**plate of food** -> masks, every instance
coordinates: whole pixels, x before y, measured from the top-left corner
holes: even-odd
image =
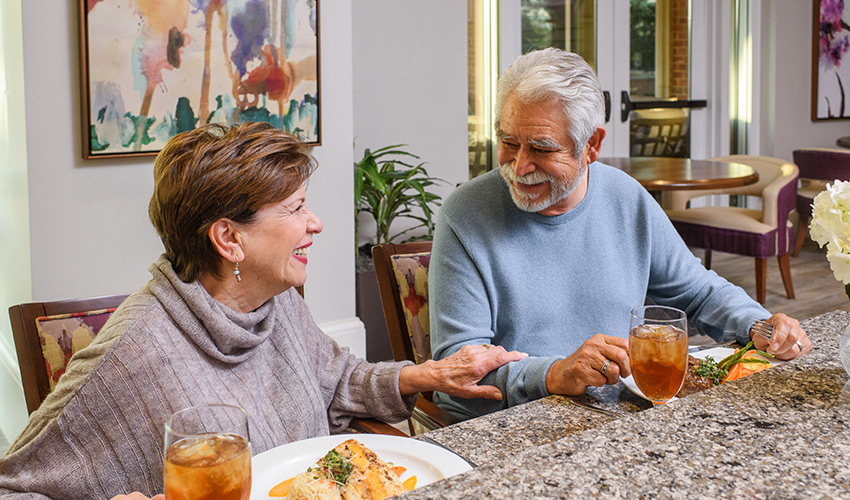
[[[303,498],[332,499],[362,498],[366,500],[378,500],[470,470],[471,466],[465,460],[443,448],[410,438],[375,434],[347,434],[313,438],[280,446],[256,455],[252,459],[252,479],[251,500],[276,500],[282,498],[299,499]]]
[[[784,362],[764,353],[751,348],[751,344],[747,344],[740,356],[733,356],[740,351],[726,347],[717,347],[689,353],[688,370],[682,387],[675,397],[671,398],[670,401],[725,383],[771,367]],[[631,375],[620,379],[628,389],[642,398],[647,399],[637,386]]]

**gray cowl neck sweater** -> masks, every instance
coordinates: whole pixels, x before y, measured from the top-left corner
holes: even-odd
[[[275,326],[279,311],[275,306],[275,298],[270,299],[257,309],[247,313],[236,312],[214,299],[198,281],[187,283],[181,281],[166,258],[163,256],[149,268],[154,277],[149,285],[152,293],[161,303],[166,312],[178,327],[202,350],[211,357],[226,363],[241,363],[252,355],[255,348],[265,342]]]
[[[196,404],[223,403],[239,405],[248,412],[252,453],[259,453],[280,445],[345,429],[352,417],[373,416],[392,423],[408,417],[416,397],[402,398],[398,391],[398,374],[405,363],[368,363],[350,354],[318,329],[302,299],[293,288],[271,299],[255,311],[240,314],[215,301],[198,282],[184,283],[176,275],[169,261],[162,256],[150,269],[153,279],[144,287],[130,296],[115,312],[90,346],[76,353],[54,391],[31,417],[27,426],[0,462],[0,499],[105,499],[137,490],[149,496],[162,492],[162,469],[164,422],[171,413]]]

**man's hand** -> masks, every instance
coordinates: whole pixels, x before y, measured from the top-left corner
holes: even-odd
[[[403,367],[399,377],[399,388],[402,396],[423,391],[439,391],[454,396],[465,398],[480,398],[502,400],[502,394],[496,386],[476,385],[487,374],[509,362],[521,360],[529,355],[515,351],[508,352],[502,346],[483,345],[466,345],[450,356],[440,361],[429,360],[419,365]]]
[[[134,492],[127,495],[118,495],[109,500],[165,500],[164,494],[160,494],[150,498],[138,492]]]
[[[578,350],[568,357],[553,363],[546,375],[546,386],[549,393],[573,396],[583,395],[588,386],[599,386],[607,384],[616,384],[621,376],[625,377],[631,375],[628,352],[628,340],[623,338],[605,335],[597,334],[586,341]]]
[[[749,334],[757,349],[765,351],[779,359],[786,360],[797,358],[809,352],[812,348],[812,344],[806,333],[800,326],[798,321],[778,312],[765,321],[774,326],[773,337],[769,340],[751,330]]]

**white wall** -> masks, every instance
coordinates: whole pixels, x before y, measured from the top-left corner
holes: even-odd
[[[152,190],[152,158],[81,160],[79,42],[77,2],[57,2],[53,0],[27,0],[22,3],[25,94],[32,274],[32,297],[0,297],[11,302],[0,304],[3,314],[10,304],[33,299],[41,301],[134,291],[150,278],[147,268],[163,250],[147,217],[147,206]],[[316,320],[356,353],[365,356],[362,324],[354,315],[354,288],[352,198],[352,122],[351,1],[320,2],[321,43],[322,145],[313,151],[320,164],[308,192],[310,206],[324,221],[325,229],[311,250],[306,296]],[[19,430],[25,410],[22,395],[16,402],[3,397],[0,428],[11,439]],[[0,358],[0,390],[11,378],[8,371],[18,371]],[[25,258],[14,263],[28,272]]]
[[[761,87],[753,92],[761,92],[762,131],[760,141],[760,154],[791,160],[793,150],[802,147],[827,147],[836,148],[835,141],[838,137],[850,135],[850,120],[811,121],[811,90],[813,10],[811,1],[789,0],[772,0],[763,2],[764,37],[761,54],[764,71],[761,80]]]
[[[425,2],[414,0],[356,0],[353,13],[353,69],[355,158],[360,159],[365,148],[376,149],[393,144],[408,144],[407,150],[421,157],[430,175],[448,180],[449,184],[434,188],[435,192],[445,198],[457,183],[468,179],[467,86],[467,1],[437,0]],[[374,223],[362,223],[360,229],[361,244],[370,230],[374,232]],[[394,232],[407,226],[400,224],[392,227]]]

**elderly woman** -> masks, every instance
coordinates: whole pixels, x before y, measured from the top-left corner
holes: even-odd
[[[306,205],[305,184],[316,164],[296,138],[263,124],[248,124],[227,129],[214,124],[175,136],[155,159],[155,190],[150,203],[150,217],[165,246],[165,253],[150,269],[152,280],[122,303],[91,346],[79,352],[60,381],[0,463],[0,497],[9,498],[104,499],[137,491],[149,496],[162,492],[163,422],[178,409],[205,403],[228,403],[243,407],[249,413],[252,451],[258,453],[285,443],[344,430],[352,417],[374,417],[393,423],[409,416],[418,391],[435,390],[467,398],[500,398],[497,388],[476,385],[487,372],[524,355],[499,348],[468,347],[446,360],[415,365],[408,363],[368,363],[355,357],[320,331],[295,287],[306,283],[307,253],[323,223]]]

